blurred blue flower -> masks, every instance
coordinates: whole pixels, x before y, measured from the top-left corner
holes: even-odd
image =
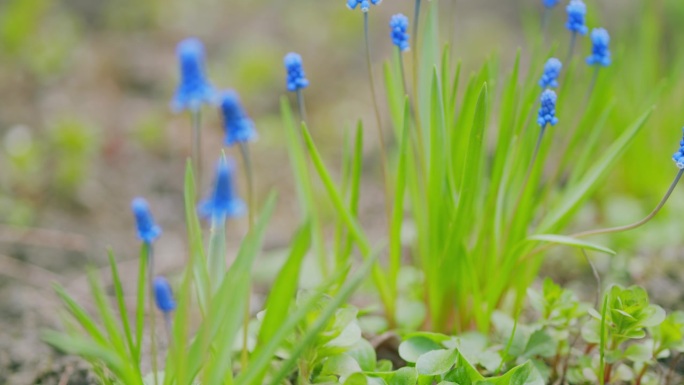
[[[578,33],[582,35],[586,35],[588,33],[588,29],[585,24],[585,18],[587,10],[586,6],[582,0],[571,0],[566,9],[568,16],[568,20],[566,24],[567,29],[574,33]]]
[[[543,88],[557,88],[559,84],[558,83],[558,78],[560,74],[562,68],[562,64],[560,60],[556,58],[549,58],[544,67],[544,72],[538,84]]]
[[[176,303],[174,300],[172,291],[171,287],[166,279],[162,277],[155,277],[154,282],[154,289],[155,301],[158,308],[160,310],[164,313],[168,313],[176,309]]]
[[[135,198],[132,202],[132,210],[134,214],[139,238],[145,243],[149,245],[157,238],[161,235],[162,231],[160,227],[155,223],[146,200],[142,198]]]
[[[677,152],[673,155],[673,159],[679,169],[684,169],[684,136],[683,138],[680,142],[680,146]]]
[[[364,12],[368,12],[370,8],[370,4],[376,5],[380,4],[382,0],[347,0],[347,7],[352,10],[356,9],[360,4],[361,11]]]
[[[544,7],[548,8],[552,8],[556,6],[560,1],[561,0],[542,0]]]
[[[225,138],[225,145],[230,146],[236,143],[243,143],[256,140],[257,136],[254,126],[254,122],[248,117],[241,104],[238,94],[232,90],[222,92],[220,99],[220,105],[226,137]]]
[[[180,66],[180,83],[171,104],[173,110],[179,112],[186,109],[192,112],[198,111],[203,104],[215,104],[216,94],[215,90],[208,81],[205,74],[205,56],[204,47],[201,41],[195,38],[189,38],[180,42],[177,47],[177,53]]]
[[[599,65],[605,67],[611,65],[611,54],[609,49],[610,37],[608,32],[602,28],[596,28],[591,32],[592,48],[592,54],[586,60],[589,65]]]
[[[287,90],[293,92],[308,87],[309,82],[306,78],[301,57],[298,53],[290,52],[284,58],[284,63],[287,73]]]
[[[405,15],[401,14],[396,14],[391,17],[390,23],[391,33],[390,35],[392,39],[393,44],[398,47],[402,51],[406,51],[410,48],[409,41],[409,35],[407,31],[409,24],[409,20]]]
[[[541,104],[539,112],[537,121],[540,127],[545,128],[549,124],[555,126],[558,122],[556,115],[556,107],[557,95],[553,90],[547,89],[543,91],[541,98]]]
[[[222,156],[217,166],[213,193],[211,197],[202,202],[199,207],[200,214],[206,217],[215,218],[222,220],[228,217],[238,217],[245,213],[245,204],[235,194],[233,183],[233,166],[226,160],[225,156]]]

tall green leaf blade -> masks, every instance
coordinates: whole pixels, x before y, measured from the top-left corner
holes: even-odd
[[[337,294],[326,306],[321,312],[320,315],[313,324],[306,332],[299,342],[293,349],[290,357],[283,364],[280,370],[274,376],[269,383],[273,385],[278,385],[286,378],[294,367],[302,352],[309,348],[319,334],[325,327],[329,321],[335,314],[338,309],[343,305],[365,278],[375,265],[377,261],[377,253],[372,254],[374,255],[369,256],[356,274],[348,281],[344,285]]]

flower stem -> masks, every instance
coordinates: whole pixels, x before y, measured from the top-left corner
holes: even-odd
[[[154,290],[153,286],[154,272],[154,263],[153,248],[151,244],[147,244],[146,250],[148,266],[148,283],[150,323],[150,334],[152,363],[152,367],[154,383],[156,385],[158,384],[157,372],[158,370],[158,355],[155,326],[156,320],[156,312],[154,302]]]
[[[387,152],[385,146],[385,141],[377,98],[373,73],[372,68],[369,32],[369,17],[368,12],[364,12],[364,30],[366,53],[366,59],[370,86],[379,137],[380,144],[381,158],[385,195],[385,204],[386,218],[388,226],[391,222],[391,215],[390,198],[389,183],[387,167]]]
[[[570,64],[573,54],[577,39],[577,32],[572,32],[570,44],[568,52],[566,61],[564,63]]]
[[[196,182],[196,186],[198,190],[202,185],[202,171],[201,148],[201,115],[199,110],[194,110],[191,112],[192,130],[192,162],[195,167]]]
[[[297,88],[296,92],[297,102],[299,111],[300,119],[303,123],[307,121],[307,117],[305,103],[302,90]]]
[[[627,225],[608,228],[585,231],[569,235],[572,237],[577,238],[602,234],[621,232],[631,230],[639,227],[645,224],[655,217],[663,207],[669,198],[684,173],[684,168],[677,173],[675,178],[664,196],[652,212],[640,221]]]
[[[254,183],[251,158],[248,144],[244,142],[240,142],[239,145],[247,180],[248,211],[249,225],[249,231],[251,232],[253,228],[256,208],[255,209]],[[250,303],[251,291],[248,291],[248,295],[245,307],[245,310],[243,322],[243,342],[241,358],[242,369],[245,370],[248,364],[249,357],[248,346],[248,336],[250,316]]]
[[[586,96],[585,105],[587,105],[589,101],[594,89],[598,78],[600,67],[596,64],[590,85]]]
[[[506,238],[510,232],[514,222],[518,208],[521,203],[532,173],[537,159],[540,151],[541,145],[545,131],[543,126],[540,131],[538,136],[533,154],[527,169],[526,174],[524,179],[519,193],[514,206],[514,211],[509,224]]]

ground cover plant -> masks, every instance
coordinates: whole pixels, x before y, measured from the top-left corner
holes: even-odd
[[[365,38],[363,53],[368,65],[369,103],[376,119],[358,123],[346,139],[339,178],[328,167],[314,139],[317,128],[308,126],[305,89],[317,85],[306,78],[304,58],[292,52],[283,58],[287,91],[292,92],[296,107],[283,95],[280,109],[303,219],[261,312],[250,314],[251,273],[262,251],[263,236],[277,200],[275,193],[263,202],[256,201],[250,149],[258,134],[236,91],[217,90],[204,72],[205,50],[200,40],[187,38],[176,47],[182,79],[170,107],[189,115],[194,147],[184,180],[188,264],[173,285],[155,273],[154,243],[163,231],[155,224],[149,203],[140,197],[131,203],[141,244],[134,316],[130,319],[114,253],[109,254],[115,294],[110,298],[93,272],[89,277],[97,315],[92,316],[60,287],[55,288],[65,307],[64,332],[46,331],[43,338],[58,349],[85,357],[103,384],[339,383],[350,384],[512,384],[675,383],[675,363],[683,350],[684,320],[681,312],[667,314],[638,287],[600,286],[594,305],[583,304],[574,294],[546,279],[539,293],[532,288],[548,250],[558,246],[575,248],[590,261],[590,253],[616,254],[613,249],[591,242],[590,236],[632,230],[645,224],[660,211],[682,176],[684,149],[674,154],[673,183],[662,188],[664,197],[648,217],[619,227],[565,232],[583,205],[592,197],[641,130],[648,126],[654,107],[649,103],[620,113],[631,123],[608,130],[611,114],[621,95],[613,91],[620,63],[611,56],[610,35],[605,29],[587,27],[588,7],[580,0],[542,2],[543,15],[527,58],[520,51],[512,67],[505,69],[494,54],[473,74],[465,74],[439,29],[440,1],[416,2],[412,20],[398,13],[389,20],[387,44],[394,44],[393,54],[379,71],[372,65],[369,32],[374,7],[392,6],[375,1],[347,1],[347,6],[358,14]],[[377,134],[380,174],[384,188],[385,236],[373,240],[358,219],[364,140]],[[196,187],[210,174],[200,168],[201,115],[206,105],[218,107],[224,120],[226,153],[237,153],[240,169],[224,154],[218,154],[213,190],[201,201]],[[226,237],[230,220],[246,214],[250,229],[235,260],[226,265]],[[380,308],[356,308],[349,299],[368,276]],[[316,262],[322,282],[309,290],[298,289],[307,255]],[[400,342],[391,356],[379,358],[377,334]],[[548,31],[550,20],[565,11],[567,22],[563,39]],[[245,203],[236,194],[237,174],[246,186]],[[329,204],[336,220],[327,224],[322,213]],[[580,53],[579,41],[589,38],[591,53]]]

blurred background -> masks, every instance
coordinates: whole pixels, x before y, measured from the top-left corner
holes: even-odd
[[[86,372],[75,362],[57,355],[39,341],[39,330],[60,324],[51,282],[60,282],[79,299],[87,299],[84,272],[86,265],[104,266],[107,246],[113,248],[124,276],[136,270],[137,241],[128,204],[134,196],[146,196],[165,233],[157,247],[162,274],[180,270],[185,257],[182,193],[184,162],[190,153],[191,135],[188,115],[173,115],[168,106],[178,80],[175,46],[183,38],[194,35],[205,41],[209,76],[216,87],[237,89],[261,136],[253,148],[259,197],[278,189],[280,200],[266,246],[275,251],[288,242],[298,216],[279,114],[279,99],[285,95],[283,55],[292,50],[301,53],[311,85],[305,93],[313,133],[333,166],[339,164],[343,134],[359,119],[372,120],[364,57],[361,13],[348,11],[344,1],[284,0],[0,0],[0,384],[57,384],[65,370]],[[684,121],[684,51],[684,3],[680,0],[587,0],[590,27],[605,26],[612,34],[616,106],[610,117],[607,139],[613,138],[634,119],[634,112],[655,104],[658,108],[635,143],[574,226],[580,228],[627,223],[645,216],[663,195],[676,172],[670,158],[677,147]],[[455,58],[462,58],[466,74],[493,53],[501,55],[502,74],[509,72],[517,49],[521,48],[523,77],[540,75],[526,73],[530,43],[539,32],[540,2],[536,0],[432,0],[442,3],[442,36],[451,43]],[[617,257],[595,260],[606,280],[646,285],[654,299],[666,308],[684,308],[684,254],[680,213],[684,210],[684,192],[677,190],[664,211],[644,229],[599,240],[621,251]],[[374,131],[367,135],[362,220],[370,228],[381,226],[382,196]],[[392,54],[387,23],[392,13],[402,12],[412,17],[413,0],[387,0],[371,12],[371,33],[376,75],[381,76],[380,64]],[[585,261],[574,254],[567,259],[561,250],[548,262],[544,273],[571,287],[592,278]],[[220,153],[223,135],[217,111],[203,109],[204,170],[211,170]],[[567,46],[563,9],[559,6],[553,13],[547,45]],[[245,232],[247,223],[237,222],[230,234],[233,248]],[[584,56],[591,50],[587,39],[578,48]]]

